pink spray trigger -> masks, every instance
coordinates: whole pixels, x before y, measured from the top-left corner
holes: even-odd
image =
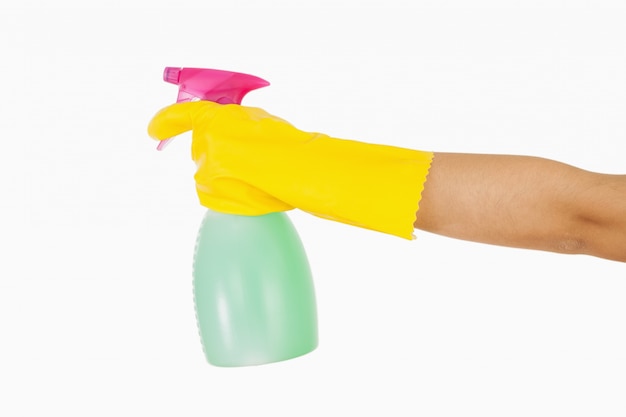
[[[222,104],[240,104],[244,96],[250,91],[270,85],[267,81],[255,76],[242,73],[212,69],[192,68],[166,67],[163,74],[164,81],[179,86],[177,103],[198,100],[207,100]],[[156,150],[162,150],[174,138],[169,138],[159,142]]]

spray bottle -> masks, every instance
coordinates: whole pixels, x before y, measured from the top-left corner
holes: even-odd
[[[201,223],[197,238],[193,260],[193,292],[197,324],[205,357],[211,365],[227,367],[259,365],[291,359],[308,353],[317,347],[318,339],[315,294],[309,263],[299,235],[286,213],[280,212],[257,216],[245,216],[226,214],[207,210]],[[163,80],[179,86],[177,102],[196,100],[208,100],[223,104],[240,104],[247,92],[269,85],[266,80],[247,74],[211,69],[165,67]],[[171,138],[159,143],[158,149],[162,150]]]

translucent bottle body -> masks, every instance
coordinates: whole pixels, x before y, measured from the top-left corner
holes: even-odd
[[[198,327],[206,359],[213,365],[229,367],[258,365],[290,359],[310,352],[316,348],[318,343],[315,292],[309,265],[304,248],[297,232],[287,215],[281,212],[258,216],[241,216],[218,213],[208,210],[199,230],[194,257],[194,299]]]

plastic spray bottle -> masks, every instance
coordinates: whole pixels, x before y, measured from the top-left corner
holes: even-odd
[[[193,290],[197,324],[205,357],[211,365],[227,367],[259,365],[295,358],[316,349],[318,341],[315,292],[308,260],[298,233],[286,213],[280,212],[257,216],[245,216],[226,214],[207,210],[199,229],[193,261]],[[179,86],[177,102],[196,100],[208,100],[223,104],[240,104],[245,95],[252,90],[269,85],[266,80],[247,74],[211,69],[165,67],[164,80]],[[169,140],[159,142],[159,150],[163,149]]]

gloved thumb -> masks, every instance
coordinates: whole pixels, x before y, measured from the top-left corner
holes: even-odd
[[[193,101],[173,104],[162,109],[153,117],[148,126],[148,132],[149,136],[160,141],[168,139],[193,129],[198,122],[200,117],[203,122],[212,119],[216,111],[222,105],[208,101]]]

